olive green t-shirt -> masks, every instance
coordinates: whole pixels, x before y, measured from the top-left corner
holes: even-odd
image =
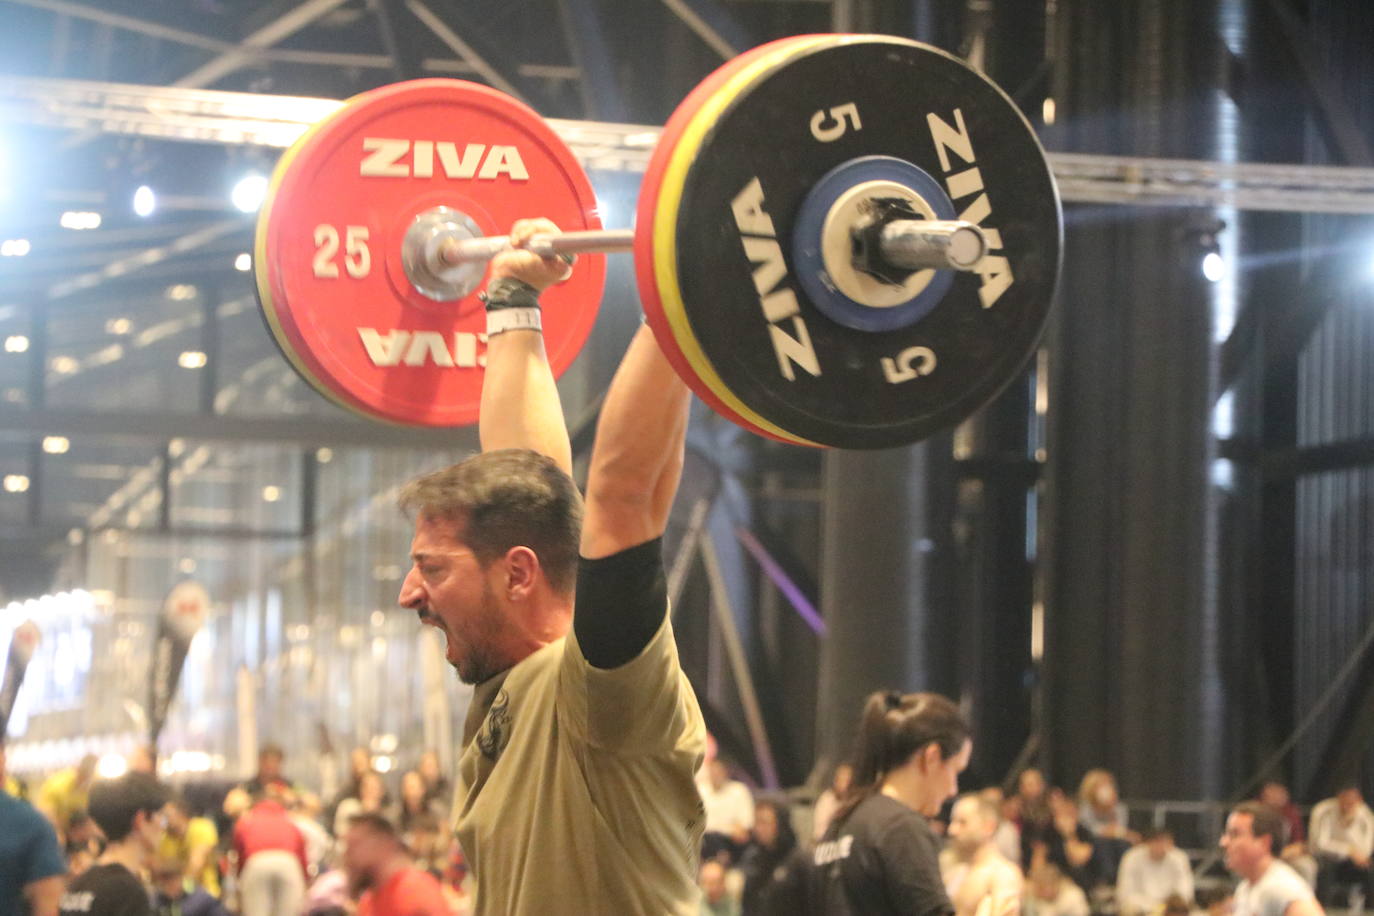
[[[693,776],[704,754],[705,726],[694,692],[680,668],[670,620],[666,613],[657,631],[639,654],[617,667],[602,670],[586,661],[574,632],[532,654],[506,672],[476,686],[468,715],[456,789],[455,830],[475,880],[475,916],[676,914],[696,916],[699,898],[695,883],[704,814]]]

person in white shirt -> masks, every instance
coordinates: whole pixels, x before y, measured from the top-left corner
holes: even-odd
[[[940,868],[946,891],[955,909],[955,916],[1019,916],[1024,886],[1021,869],[1000,852],[995,841],[995,833],[1001,816],[996,804],[982,793],[962,795],[952,808],[948,832],[949,845],[940,855]]]
[[[1089,916],[1090,910],[1088,900],[1082,889],[1073,881],[1064,876],[1057,866],[1047,862],[1034,868],[1030,875],[1022,910],[1023,916]]]
[[[1371,867],[1371,856],[1374,852],[1374,811],[1364,802],[1360,788],[1354,784],[1347,784],[1332,798],[1322,801],[1313,809],[1310,819],[1309,842],[1311,851],[1318,861],[1318,897],[1328,905],[1332,905],[1332,896],[1341,886],[1352,887],[1367,898],[1374,897],[1374,871]]]
[[[1167,830],[1146,831],[1143,842],[1133,847],[1123,856],[1118,869],[1116,900],[1119,912],[1124,916],[1142,916],[1160,907],[1175,895],[1190,903],[1195,895],[1191,865],[1186,854],[1175,847],[1172,833]]]
[[[754,824],[754,799],[751,791],[744,783],[730,779],[725,763],[718,758],[712,758],[697,781],[705,811],[705,820],[702,855],[703,859],[710,858],[723,851],[733,863],[748,840]]]
[[[843,763],[836,767],[830,787],[823,791],[816,801],[813,811],[812,843],[819,842],[826,831],[852,783],[853,767],[848,763]]]
[[[1227,868],[1242,879],[1234,894],[1233,916],[1324,916],[1325,912],[1307,883],[1288,865],[1274,856],[1282,844],[1283,824],[1280,814],[1274,809],[1258,802],[1244,802],[1232,809],[1219,844],[1223,850]]]

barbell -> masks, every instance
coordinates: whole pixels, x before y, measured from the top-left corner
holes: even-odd
[[[365,92],[313,127],[280,159],[258,221],[253,269],[263,313],[276,343],[305,380],[336,403],[373,418],[408,425],[461,425],[477,420],[485,347],[481,289],[489,259],[509,244],[501,232],[519,218],[545,215],[566,232],[530,242],[539,254],[633,251],[640,299],[662,350],[695,393],[721,414],[764,436],[796,444],[875,449],[909,443],[965,419],[1015,377],[1039,341],[1057,281],[1063,240],[1059,200],[1046,158],[1029,124],[999,87],[949,54],[911,40],[879,35],[809,35],[775,41],[730,60],[693,90],[668,120],[642,180],[634,231],[602,229],[589,179],[552,129],[524,104],[487,87],[455,80],[421,79]],[[606,274],[604,260],[594,256],[543,296],[545,345],[556,376],[573,361],[593,326]]]

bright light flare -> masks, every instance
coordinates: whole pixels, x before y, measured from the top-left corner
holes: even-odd
[[[135,214],[145,218],[150,216],[155,212],[157,205],[157,197],[152,188],[146,185],[142,185],[135,192],[133,196],[133,209]]]
[[[1209,252],[1203,258],[1201,267],[1203,275],[1209,282],[1218,283],[1225,275],[1225,261],[1218,252]]]
[[[238,210],[245,213],[252,213],[257,211],[265,198],[268,186],[268,180],[264,175],[254,173],[244,177],[235,185],[231,192],[231,201]]]
[[[59,222],[62,228],[77,231],[98,229],[102,222],[101,214],[97,212],[85,211],[66,211],[61,214]]]

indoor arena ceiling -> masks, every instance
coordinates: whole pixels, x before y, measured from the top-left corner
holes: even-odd
[[[282,144],[199,142],[138,134],[118,113],[122,87],[252,93],[279,109],[283,97],[303,97],[295,122],[314,120],[319,104],[402,79],[437,75],[480,81],[523,99],[549,118],[660,124],[685,92],[722,61],[747,47],[784,34],[865,27],[869,5],[861,0],[641,0],[119,0],[0,0],[0,365],[0,593],[39,589],[54,555],[103,527],[256,536],[233,515],[248,476],[235,468],[262,447],[276,450],[259,464],[300,459],[318,447],[462,446],[468,438],[431,430],[405,432],[357,419],[323,401],[296,378],[263,329],[247,268],[254,219],[231,204],[231,189],[244,175],[269,173]],[[144,218],[133,212],[133,192],[144,184],[157,188],[156,212]],[[64,115],[97,99],[114,106],[93,119],[72,121]],[[304,521],[293,507],[267,536],[287,536]],[[37,99],[47,117],[37,120],[19,107]]]

